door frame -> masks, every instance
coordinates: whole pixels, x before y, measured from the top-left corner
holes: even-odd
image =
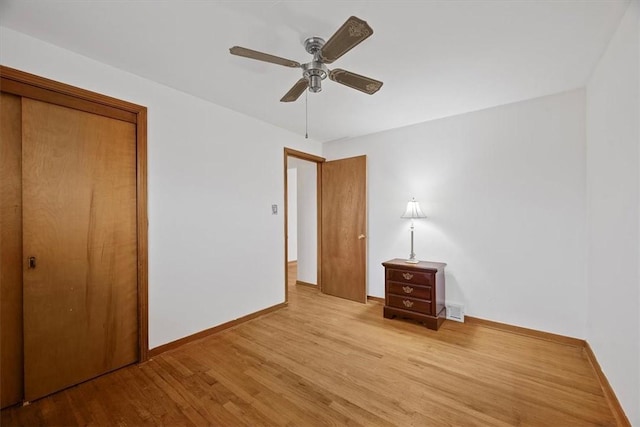
[[[284,282],[285,292],[285,303],[288,303],[288,209],[288,157],[292,157],[316,163],[317,187],[317,281],[318,289],[322,290],[321,269],[321,264],[322,260],[321,255],[322,242],[321,225],[321,220],[322,196],[321,191],[322,165],[326,160],[325,158],[285,147],[284,150],[284,244],[284,264],[285,278]]]
[[[147,202],[147,108],[142,106],[79,88],[8,67],[0,65],[0,83],[1,91],[66,107],[133,123],[136,127],[136,164],[137,274],[138,342],[138,363],[148,360],[149,347],[148,342],[148,225]]]

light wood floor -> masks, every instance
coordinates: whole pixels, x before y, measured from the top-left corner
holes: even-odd
[[[290,305],[286,308],[161,355],[142,365],[131,366],[32,403],[25,407],[2,411],[2,425],[195,425],[248,426],[271,425],[312,426],[318,425],[481,426],[529,425],[546,426],[616,425],[593,371],[582,349],[485,327],[448,321],[436,332],[406,321],[383,319],[381,303],[371,302],[365,305],[323,295],[308,287],[291,285],[289,291]]]

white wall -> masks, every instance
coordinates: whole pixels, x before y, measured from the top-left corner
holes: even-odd
[[[288,204],[287,208],[288,212],[287,220],[288,238],[287,242],[288,246],[288,262],[296,261],[298,258],[298,220],[297,222],[298,213],[297,192],[298,194],[297,173],[297,168],[293,167],[288,167],[287,172],[287,192]]]
[[[587,340],[592,347],[604,372],[615,391],[632,424],[640,426],[640,252],[639,248],[640,230],[640,132],[639,128],[640,106],[639,96],[640,84],[639,50],[640,10],[638,2],[634,1],[630,5],[610,43],[588,82],[587,89],[587,161],[588,283]]]
[[[148,107],[149,263],[149,339],[151,348],[279,303],[284,301],[284,217],[282,210],[276,217],[270,213],[273,203],[284,209],[283,146],[317,154],[321,152],[320,144],[243,115],[5,28],[0,27],[0,60],[2,64]]]
[[[299,247],[298,254],[298,280],[311,284],[317,284],[317,164],[313,162],[297,159],[298,169],[298,243]]]
[[[409,254],[409,221],[400,219],[409,198],[415,195],[428,219],[416,221],[415,251],[419,259],[446,262],[447,300],[465,303],[468,315],[581,338],[585,336],[586,315],[585,158],[585,131],[584,90],[564,93],[347,140],[325,143],[324,156],[330,159],[366,154],[368,162],[369,239],[368,294],[380,297],[384,296],[384,275],[381,262],[395,257],[406,258]]]

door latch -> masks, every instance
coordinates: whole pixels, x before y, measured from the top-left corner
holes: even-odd
[[[32,256],[28,258],[28,268],[31,269],[35,269],[36,267],[36,257]]]

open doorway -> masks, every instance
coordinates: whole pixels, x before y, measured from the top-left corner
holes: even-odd
[[[289,285],[311,285],[326,294],[365,303],[367,298],[366,267],[367,262],[366,223],[366,155],[328,161],[320,157],[285,148],[284,153],[285,208],[285,302],[289,301]],[[315,221],[308,221],[311,217],[301,212],[309,212],[308,199],[316,199],[316,209]],[[313,179],[302,170],[303,165],[315,165],[315,195],[313,195]],[[291,210],[292,222],[297,225],[289,227],[289,197],[295,198],[295,213]],[[308,224],[315,224],[316,244],[308,238],[314,227]],[[313,281],[313,261],[311,257],[316,259],[315,269],[316,275]],[[288,191],[290,179],[292,188]]]
[[[317,226],[318,220],[317,197],[317,163],[290,156],[288,164],[288,202],[287,206],[288,212],[288,262],[290,275],[289,279],[290,283],[294,278],[297,285],[317,286],[317,267],[318,253]]]
[[[320,165],[324,160],[323,158],[285,148],[285,219],[286,232],[285,259],[286,263],[285,276],[285,297],[288,302],[288,285],[301,285],[312,286],[320,288],[321,284],[320,275],[320,226],[319,222],[320,202]]]

